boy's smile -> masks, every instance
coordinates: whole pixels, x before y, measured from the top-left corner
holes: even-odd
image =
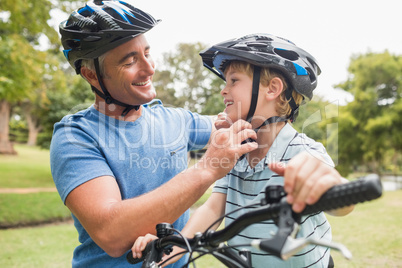
[[[227,107],[234,104],[234,102],[233,101],[224,99],[224,103],[226,107]]]

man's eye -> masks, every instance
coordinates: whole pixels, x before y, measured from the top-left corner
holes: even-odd
[[[125,66],[131,66],[135,64],[137,62],[134,60],[130,62],[125,64]]]
[[[127,64],[126,62],[125,66],[129,66],[133,65],[137,62],[137,58],[133,57],[134,58],[127,59],[131,61],[127,61]]]

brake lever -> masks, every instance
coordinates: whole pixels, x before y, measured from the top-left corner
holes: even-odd
[[[156,268],[161,267],[157,264],[161,261],[163,254],[163,252],[158,250],[156,246],[158,240],[154,240],[149,243],[150,250],[145,257],[145,259],[142,265],[142,268]],[[150,260],[151,260],[151,262],[147,261]]]
[[[270,253],[284,260],[286,260],[298,252],[306,246],[311,244],[326,247],[340,251],[343,256],[347,259],[351,259],[353,254],[342,244],[334,242],[327,242],[311,238],[295,238],[299,228],[300,217],[292,212],[291,205],[287,203],[286,198],[281,194],[274,198],[280,199],[279,206],[280,204],[279,215],[280,215],[277,223],[278,229],[277,233],[273,237],[269,239],[255,240],[251,242],[251,246]],[[273,189],[274,194],[278,189]],[[272,196],[272,192],[268,194]]]
[[[291,209],[291,205],[286,202],[286,197],[280,197],[279,207],[279,217],[277,223],[278,229],[271,239],[259,239],[251,241],[251,246],[259,250],[263,250],[272,254],[282,259],[282,252],[285,245],[289,236],[295,236],[298,230],[298,219]]]
[[[351,260],[352,256],[351,252],[347,249],[347,247],[342,244],[334,242],[328,242],[319,240],[312,238],[306,238],[308,239],[301,238],[297,238],[297,239],[290,237],[288,237],[282,249],[281,254],[281,259],[286,260],[298,252],[306,246],[311,244],[330,248],[336,250],[338,250],[346,259]]]

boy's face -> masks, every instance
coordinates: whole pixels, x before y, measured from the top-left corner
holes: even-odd
[[[150,55],[150,47],[144,35],[142,34],[108,52],[104,62],[105,75],[103,79],[106,87],[112,96],[114,98],[122,102],[129,103],[133,105],[138,105],[146,103],[152,100],[157,95],[152,84],[152,79],[154,72],[155,65]]]
[[[232,123],[240,119],[246,120],[250,106],[251,101],[252,83],[252,78],[245,73],[234,69],[230,65],[225,72],[226,86],[222,89],[221,94],[224,98],[224,102],[226,107],[225,112]]]

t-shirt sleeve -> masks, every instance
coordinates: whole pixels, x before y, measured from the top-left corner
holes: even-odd
[[[114,176],[96,141],[91,138],[85,131],[73,123],[62,121],[55,124],[50,150],[50,160],[52,176],[58,191],[64,203],[69,193],[78,186],[88,181],[101,176]]]
[[[229,178],[227,174],[226,176],[216,181],[216,182],[213,188],[212,192],[217,192],[225,194],[227,194],[228,182]]]
[[[201,115],[196,113],[188,112],[187,115],[188,128],[189,134],[188,149],[189,151],[203,149],[207,144],[211,135],[212,127],[212,121],[209,116]]]
[[[294,155],[294,156],[301,152],[305,151],[314,156],[316,156],[323,160],[326,164],[330,166],[335,167],[335,165],[333,161],[326,150],[323,144],[314,140],[310,138],[304,134],[299,134],[299,137],[298,135],[299,140],[293,140],[290,145],[294,144],[295,143],[303,144],[303,146],[291,146],[291,150],[290,155]]]

